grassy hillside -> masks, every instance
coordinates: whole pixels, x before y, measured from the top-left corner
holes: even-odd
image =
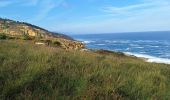
[[[0,99],[24,100],[25,99],[29,100],[31,99],[50,100],[61,99],[65,100],[70,99],[75,99],[104,100],[115,99],[122,100],[120,99],[131,100],[170,100],[170,65],[149,63],[143,62],[142,60],[132,57],[128,57],[121,54],[109,52],[91,52],[69,51],[62,50],[62,49],[43,46],[39,46],[29,43],[25,41],[18,40],[16,41],[4,40],[0,42]]]
[[[23,22],[15,21],[13,20],[0,18],[0,33],[4,33],[9,35],[21,37],[21,36],[25,36],[25,35],[30,37],[31,38],[62,38],[70,40],[74,40],[72,38],[66,35],[54,32],[51,32],[38,26]]]
[[[34,41],[35,44],[42,44],[47,45],[51,44],[56,47],[60,47],[65,49],[68,50],[72,49],[76,50],[81,49],[85,47],[80,41],[77,41],[70,37],[66,35],[58,33],[48,31],[48,30],[41,28],[38,26],[33,25],[28,23],[22,22],[6,19],[4,19],[0,18],[0,40],[3,39],[15,39],[20,40],[18,39],[25,40],[30,40]]]

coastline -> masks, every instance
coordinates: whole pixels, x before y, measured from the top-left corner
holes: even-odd
[[[143,60],[143,61],[151,63],[166,64],[170,65],[170,59],[156,57],[148,55],[134,53],[128,52],[117,52],[112,50],[100,49],[92,49],[87,48],[80,50],[83,51],[92,51],[90,52],[102,51],[106,53],[115,53],[124,54],[126,56],[132,57],[136,57]]]
[[[123,52],[125,55],[130,56],[134,56],[139,58],[142,59],[147,62],[154,63],[166,64],[170,64],[170,59],[162,58],[152,56],[148,55],[140,54],[128,52]]]
[[[170,59],[166,58],[162,58],[154,56],[143,54],[138,53],[126,52],[120,52],[121,53],[125,54],[127,56],[131,56],[139,58],[146,62],[152,63],[165,64],[170,64]],[[96,42],[94,41],[89,41],[81,39],[77,39],[86,45],[92,42]],[[115,52],[119,52],[114,50],[109,49],[111,50],[105,49],[94,49],[93,47],[93,50],[106,50]],[[87,48],[89,50],[92,48]]]

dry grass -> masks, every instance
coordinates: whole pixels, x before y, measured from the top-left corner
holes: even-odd
[[[113,53],[107,54],[99,52],[95,53],[91,52],[69,51],[41,46],[37,46],[27,42],[23,41],[13,41],[5,40],[0,42],[0,99],[10,99],[15,100],[22,99],[20,100],[27,99],[53,100],[58,99],[88,99],[92,100],[94,99],[99,100],[103,99],[107,100],[111,99],[140,100],[166,100],[170,99],[170,65],[163,64],[147,63],[139,59],[125,56],[121,54]]]

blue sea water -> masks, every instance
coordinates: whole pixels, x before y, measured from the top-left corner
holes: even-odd
[[[166,63],[170,64],[170,32],[133,32],[131,33],[119,33],[99,34],[73,35],[72,36],[76,39],[85,43],[87,48],[96,49],[103,49],[121,52],[123,52],[127,54],[134,55],[138,57],[144,57],[149,59],[151,63],[152,62],[155,62]]]

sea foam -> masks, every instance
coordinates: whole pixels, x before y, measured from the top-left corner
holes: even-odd
[[[123,52],[128,55],[132,55],[140,58],[146,58],[146,60],[147,62],[158,63],[170,64],[170,59],[162,58],[160,58],[156,57],[143,54],[140,54],[128,52]]]

